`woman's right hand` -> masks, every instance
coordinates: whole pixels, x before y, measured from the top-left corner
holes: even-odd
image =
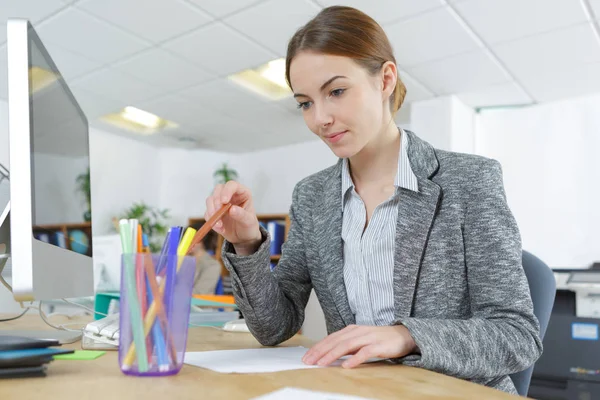
[[[232,203],[232,208],[214,225],[213,230],[221,235],[229,242],[234,245],[237,254],[244,255],[249,255],[254,253],[261,244],[262,238],[257,217],[255,213],[250,190],[236,181],[229,181],[225,185],[221,184],[216,186],[211,196],[206,199],[206,211],[204,217],[206,221],[219,209],[225,204]]]

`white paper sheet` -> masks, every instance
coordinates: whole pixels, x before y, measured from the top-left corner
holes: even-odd
[[[300,347],[282,347],[251,349],[207,351],[201,352],[185,352],[184,363],[195,366],[209,369],[217,372],[226,373],[261,373],[291,370],[317,368],[323,368],[315,365],[308,365],[302,362],[302,358],[309,348]],[[332,366],[340,366],[343,361],[350,356],[345,356],[329,365]],[[368,359],[367,363],[383,360],[379,358]]]
[[[327,392],[319,392],[310,390],[287,387],[268,394],[253,398],[252,400],[304,400],[308,399],[315,400],[370,400],[363,397],[359,397],[340,394]]]
[[[302,358],[308,349],[304,347],[276,347],[272,348],[249,349],[237,350],[226,350],[195,352],[186,352],[183,363],[209,369],[223,373],[253,373],[274,372],[288,370],[319,368],[319,366],[307,365],[302,362]]]

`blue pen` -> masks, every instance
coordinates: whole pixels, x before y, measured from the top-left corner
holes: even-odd
[[[169,362],[166,347],[166,342],[159,321],[156,319],[152,327],[152,334],[154,338],[154,343],[158,360],[159,368],[160,372],[168,371],[169,367]],[[147,290],[147,296],[149,304],[152,304],[153,298],[151,290]],[[146,275],[146,283],[149,288],[150,286],[148,275]]]
[[[154,347],[157,355],[159,367],[158,367],[160,372],[168,371],[169,367],[169,363],[164,336],[158,320],[156,320],[152,327],[152,334],[154,341]],[[147,304],[153,304],[153,297],[149,278],[148,274],[144,274],[145,276],[147,291]],[[151,257],[148,237],[145,233],[142,236],[142,243],[144,251],[147,255],[144,257]],[[148,263],[150,260],[146,260]]]
[[[156,268],[156,274],[159,275],[166,262],[169,242],[170,237],[171,233],[171,229],[169,229],[166,236],[162,246],[158,262]]]
[[[177,251],[180,240],[182,227],[172,227],[169,237],[169,241],[167,253],[166,282],[165,290],[163,296],[164,303],[168,319],[170,319],[172,314],[172,296],[175,284],[177,261],[178,263]]]

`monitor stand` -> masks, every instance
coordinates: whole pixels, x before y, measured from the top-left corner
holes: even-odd
[[[81,339],[83,333],[79,331],[76,332],[63,330],[11,330],[3,329],[11,323],[8,321],[4,323],[0,323],[0,336],[22,336],[32,338],[57,340],[62,344],[66,344],[73,343]],[[0,214],[0,276],[10,256],[10,202]],[[0,290],[4,290],[4,286],[0,284]]]

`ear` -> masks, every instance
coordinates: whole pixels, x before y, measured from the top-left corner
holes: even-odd
[[[386,100],[390,98],[395,89],[398,77],[396,65],[392,61],[388,61],[383,64],[381,71],[382,93],[382,100]]]

